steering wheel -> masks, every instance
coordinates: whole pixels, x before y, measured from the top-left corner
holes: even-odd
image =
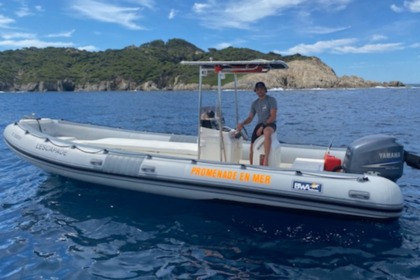
[[[241,131],[236,134],[235,138],[238,138],[242,137],[245,141],[249,139],[248,133],[245,127],[243,127]]]

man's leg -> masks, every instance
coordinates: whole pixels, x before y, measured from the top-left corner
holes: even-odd
[[[250,149],[250,163],[252,166],[253,162],[253,145],[251,142]]]
[[[264,133],[264,149],[265,155],[263,163],[263,165],[268,166],[270,150],[271,150],[271,137],[274,131],[274,129],[273,128],[268,126],[269,127],[264,128],[263,135]]]
[[[250,163],[252,166],[253,162],[253,144],[258,137],[263,133],[261,130],[261,129],[263,126],[263,124],[258,124],[254,129],[251,137],[250,154]]]

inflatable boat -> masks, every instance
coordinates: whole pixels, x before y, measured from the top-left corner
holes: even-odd
[[[373,135],[357,139],[346,148],[339,148],[288,144],[280,143],[274,134],[268,167],[257,164],[264,155],[264,136],[259,137],[254,144],[253,159],[254,165],[249,165],[249,144],[244,134],[223,125],[219,105],[214,115],[200,105],[198,128],[198,136],[153,133],[121,129],[47,118],[24,118],[7,126],[4,131],[5,142],[20,157],[48,172],[77,180],[131,190],[188,199],[225,201],[327,214],[370,218],[383,220],[399,218],[403,207],[403,195],[395,181],[402,175],[406,152],[393,136]],[[200,65],[200,80],[210,66],[215,68],[219,78],[223,72],[231,73],[252,71],[265,72],[273,67],[286,68],[284,62],[253,61],[249,62],[192,62],[184,64]]]

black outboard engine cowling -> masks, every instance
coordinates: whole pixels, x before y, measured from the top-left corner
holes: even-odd
[[[354,141],[347,149],[343,164],[343,168],[345,172],[362,174],[365,173],[375,174],[389,179],[395,181],[401,177],[403,173],[404,155],[404,151],[403,146],[396,142],[396,137],[385,135],[370,135],[372,136],[367,136]]]

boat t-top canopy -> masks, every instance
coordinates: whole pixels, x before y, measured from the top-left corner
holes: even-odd
[[[278,60],[271,60],[257,59],[259,60],[239,61],[181,61],[181,64],[186,65],[192,65],[199,66],[203,69],[208,70],[214,69],[216,73],[220,72],[229,73],[265,73],[272,69],[287,69],[288,65],[284,61]]]
[[[221,80],[225,78],[225,74],[234,74],[235,103],[236,111],[236,124],[239,120],[239,116],[237,92],[237,74],[266,73],[272,69],[287,69],[288,65],[284,61],[278,60],[273,60],[255,59],[257,60],[237,61],[215,61],[211,60],[207,61],[181,61],[182,66],[183,65],[199,66],[199,104],[198,133],[198,158],[200,158],[201,140],[201,129],[200,131],[201,121],[200,117],[202,109],[202,87],[203,77],[207,75],[209,71],[213,71],[217,74],[218,80],[217,78],[218,97],[216,109],[216,119],[218,120],[219,134],[221,146],[220,147],[220,162],[227,158],[224,153],[224,149],[222,131],[223,130],[221,105],[222,101],[221,95],[222,89],[222,84]]]

